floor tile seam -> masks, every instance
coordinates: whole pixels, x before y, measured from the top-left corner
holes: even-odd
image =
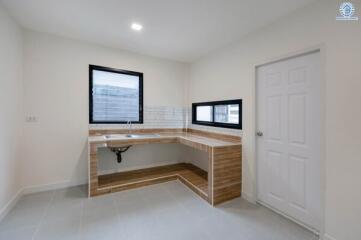
[[[41,226],[42,226],[44,221],[45,221],[45,216],[47,215],[51,205],[54,200],[55,196],[55,194],[56,190],[55,190],[53,191],[52,192],[51,197],[48,204],[47,205],[44,210],[43,215],[42,215],[40,220],[35,229],[34,233],[32,235],[32,240],[35,240],[36,236],[40,230]]]
[[[114,196],[113,199],[112,197],[114,203],[116,212],[117,218],[120,224],[121,219],[121,215],[120,208],[118,201]],[[136,194],[138,197],[141,197],[137,191]]]
[[[83,200],[81,204],[80,220],[79,220],[80,222],[78,230],[78,236],[81,236],[83,232],[83,228],[84,222],[83,223],[84,218],[83,220],[84,216],[84,210],[85,206],[84,206],[85,204]]]

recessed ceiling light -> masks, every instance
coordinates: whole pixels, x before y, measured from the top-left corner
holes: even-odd
[[[143,26],[140,24],[136,23],[132,23],[131,28],[136,31],[138,31],[142,30]]]

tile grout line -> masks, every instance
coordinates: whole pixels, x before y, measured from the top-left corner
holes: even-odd
[[[83,201],[81,202],[81,206],[80,221],[78,231],[78,233],[79,239],[80,237],[83,233],[83,222],[84,212],[84,208],[85,202]],[[87,197],[86,199],[88,199]]]
[[[178,202],[178,200],[170,190],[166,189],[168,193],[170,193],[171,198],[175,200],[176,200],[176,201],[182,209],[183,208],[186,212],[191,213],[187,207],[182,201],[180,202]],[[182,187],[183,187],[188,191],[190,192],[188,193],[194,194],[195,197],[199,199],[203,200],[199,195],[194,192],[187,186],[181,182],[178,179],[174,181],[182,185]]]
[[[52,193],[51,198],[47,206],[45,207],[44,212],[34,232],[32,236],[32,240],[35,240],[35,238],[39,231],[45,219],[45,215],[46,216],[53,201],[55,196],[55,191],[57,190],[52,191]]]
[[[295,235],[295,239],[319,240],[317,235],[312,233],[309,235],[303,235],[304,230],[310,231],[284,218],[280,215],[276,215],[271,211],[261,206],[260,210],[262,214],[260,216],[258,210],[249,215],[249,219],[254,220],[254,217],[267,219],[271,221],[275,221],[275,228],[270,231],[271,238],[284,239],[288,239],[294,235]],[[29,234],[31,239],[33,240],[40,237],[39,233],[47,224],[49,214],[54,206],[54,203],[57,204],[57,191],[55,190],[48,195],[44,205],[43,211],[38,222],[33,226],[34,230],[32,234]],[[81,201],[80,218],[77,222],[79,223],[77,230],[79,239],[83,237],[86,224],[86,210],[87,198],[82,197]],[[117,197],[118,192],[106,196],[111,198],[111,202],[114,207],[117,214],[118,223],[119,223],[121,203]],[[164,191],[171,199],[178,200],[174,191],[172,191],[174,187],[170,187],[165,183],[157,184],[162,188],[156,188],[156,190]],[[140,202],[146,202],[147,196],[150,194],[154,194],[153,190],[149,191],[146,191],[144,196],[142,191],[135,191],[135,195],[128,198],[126,202],[130,202],[135,198],[142,197]],[[177,205],[176,211],[183,212],[192,213],[187,207],[187,202],[181,201],[176,201]],[[257,232],[257,226],[255,226],[251,232],[240,229],[236,234],[240,233],[244,234],[245,240],[253,238],[252,232]],[[178,180],[174,181],[170,181],[177,183],[194,197],[198,198],[199,196]],[[159,231],[163,230],[164,224],[159,218],[154,219],[160,227]],[[117,232],[120,237],[116,239],[128,239],[124,236],[130,236],[126,233],[122,235]],[[196,224],[201,224],[197,227],[203,227],[202,220],[200,221],[195,221]],[[232,220],[224,217],[222,221],[228,221],[232,222]],[[289,231],[282,231],[283,228],[289,229]],[[104,204],[101,200],[101,205],[95,205],[100,207]],[[120,194],[126,194],[127,190]],[[248,211],[248,208],[240,208]],[[207,238],[208,237],[212,236],[206,233]],[[261,223],[268,223],[268,221],[266,222],[261,221]],[[207,214],[212,212],[207,211]],[[232,207],[227,209],[234,209]],[[213,211],[217,208],[213,208]],[[238,213],[242,214],[242,211]],[[298,230],[302,228],[302,231]],[[52,237],[48,238],[52,240]],[[248,227],[247,223],[245,226]],[[239,205],[237,201],[237,206]]]
[[[120,224],[121,226],[121,216],[120,207],[118,202],[114,195],[112,196],[111,196],[113,204],[113,206],[115,206],[116,213],[119,226]],[[140,197],[138,192],[136,192],[136,194],[139,198]],[[123,195],[125,191],[126,192],[125,190],[123,193]],[[123,233],[121,234],[124,234],[124,230]]]
[[[114,196],[111,196],[113,205],[115,207],[117,218],[119,224],[121,219],[120,217],[120,213],[117,202]]]

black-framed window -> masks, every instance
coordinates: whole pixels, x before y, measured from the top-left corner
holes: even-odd
[[[236,99],[234,100],[219,101],[196,103],[192,103],[192,123],[202,125],[227,128],[242,129],[242,99]]]
[[[117,69],[93,65],[89,65],[89,123],[94,124],[107,124],[126,123],[130,121],[133,123],[143,123],[143,73]]]

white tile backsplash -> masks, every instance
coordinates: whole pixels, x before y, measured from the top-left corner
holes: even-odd
[[[136,129],[159,128],[190,128],[207,131],[219,133],[223,133],[233,135],[242,136],[242,130],[224,128],[205,126],[192,124],[192,115],[191,108],[182,107],[160,106],[144,106],[144,114],[143,118],[144,122],[143,124],[133,124],[131,128]],[[88,126],[91,129],[112,129],[127,128],[127,124],[92,124]]]
[[[186,108],[182,107],[158,106],[144,106],[143,119],[144,124],[134,124],[131,126],[135,129],[160,128],[185,128],[185,124]],[[127,124],[93,124],[89,125],[89,129],[102,129],[123,128],[127,128]]]
[[[242,136],[242,130],[226,128],[215,127],[209,126],[198,125],[194,124],[191,124],[187,126],[190,128],[200,130],[217,133],[230,134],[228,135]]]

